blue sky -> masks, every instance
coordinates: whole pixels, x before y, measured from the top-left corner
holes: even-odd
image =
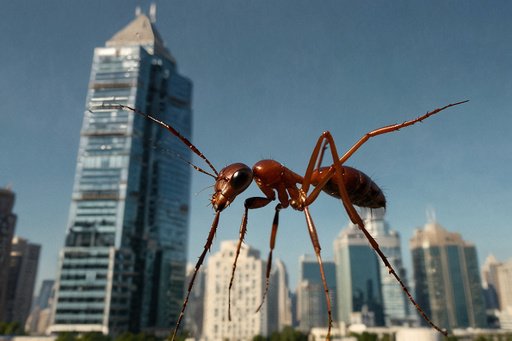
[[[502,260],[510,258],[512,171],[511,135],[512,119],[512,3],[505,1],[291,1],[190,1],[157,2],[157,27],[183,73],[194,82],[193,141],[218,169],[235,161],[251,165],[264,158],[274,158],[301,175],[305,170],[315,141],[324,129],[332,132],[340,152],[347,149],[369,130],[412,118],[451,102],[468,99],[469,103],[451,109],[416,126],[369,141],[347,163],[367,173],[384,189],[388,201],[387,222],[401,234],[404,256],[411,276],[408,242],[415,228],[426,224],[426,208],[434,207],[438,222],[451,231],[460,232],[466,240],[476,244],[481,263],[490,252]],[[19,217],[16,234],[43,245],[39,279],[54,277],[65,234],[87,85],[94,48],[101,45],[134,18],[134,8],[140,4],[147,13],[148,1],[83,1],[0,1],[0,129],[0,186],[10,185],[17,195],[15,210]],[[282,212],[275,255],[287,264],[293,288],[297,282],[298,256],[313,252],[302,214],[289,209]],[[193,173],[189,259],[195,260],[201,251],[214,215],[209,204],[211,177]],[[340,202],[322,195],[311,207],[323,249],[324,259],[332,259],[332,241],[349,222]],[[250,212],[247,243],[261,250],[265,258],[274,206]],[[214,250],[218,250],[220,240],[237,238],[244,198],[260,194],[255,184],[222,215]]]

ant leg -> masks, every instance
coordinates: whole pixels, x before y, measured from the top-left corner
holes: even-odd
[[[183,303],[181,311],[177,322],[172,335],[171,340],[174,340],[176,336],[178,330],[182,319],[184,315],[189,298],[197,273],[203,262],[207,252],[209,251],[214,239],[218,225],[220,214],[220,212],[217,212],[214,219],[206,242],[204,246],[204,249],[197,262],[196,263],[193,275],[189,283],[186,297]]]
[[[244,204],[245,210],[243,215],[239,234],[239,238],[235,255],[234,263],[233,263],[231,276],[228,291],[228,320],[231,321],[231,289],[232,289],[237,262],[240,252],[241,246],[244,240],[247,229],[248,211],[250,209],[255,209],[263,207],[273,200],[269,198],[257,197],[252,197],[245,200]]]
[[[284,207],[280,204],[276,204],[275,213],[273,221],[270,242],[270,249],[267,262],[266,273],[266,279],[265,290],[262,297],[262,300],[256,311],[259,312],[262,307],[266,297],[269,287],[269,282],[272,264],[272,255],[275,245],[279,221],[279,211]]]
[[[367,230],[361,218],[349,198],[343,178],[343,170],[340,162],[335,162],[338,160],[338,156],[334,140],[329,132],[325,132],[321,137],[325,138],[329,145],[334,163],[330,168],[325,177],[321,180],[319,185],[314,189],[317,190],[326,184],[326,179],[330,179],[334,175],[337,179],[338,190],[343,204],[351,221],[358,226],[368,240],[370,244],[387,268],[389,273],[396,279],[401,286],[402,289],[406,294],[411,302],[429,325],[446,336],[448,333],[440,328],[430,320],[426,314],[413,298],[405,284],[398,275],[381,250],[377,242]],[[306,200],[307,206],[312,201],[309,197]],[[314,190],[310,196],[316,195]],[[334,169],[334,174],[332,175],[332,169]],[[309,180],[305,178],[305,182]]]
[[[324,289],[327,307],[328,315],[328,330],[326,340],[329,340],[333,321],[332,316],[332,312],[331,301],[328,287],[325,275],[322,258],[321,257],[321,248],[318,237],[317,231],[309,211],[307,205],[304,209],[305,216],[309,234],[313,245],[319,266],[321,275],[322,282]]]
[[[392,132],[419,122],[421,122],[429,117],[438,113],[450,107],[456,106],[465,103],[469,101],[467,100],[459,102],[450,104],[434,110],[416,118],[412,120],[406,121],[400,124],[394,124],[382,127],[369,132],[366,134],[347,151],[341,158],[337,159],[340,164],[342,164],[349,158],[366,142],[372,137]]]

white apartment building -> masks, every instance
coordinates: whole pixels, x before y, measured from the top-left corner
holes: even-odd
[[[262,301],[265,283],[266,262],[260,259],[260,253],[246,244],[242,245],[237,263],[236,271],[233,286],[231,292],[231,322],[228,317],[228,291],[236,249],[237,241],[223,241],[219,251],[210,256],[207,266],[205,289],[204,316],[202,341],[215,340],[250,340],[257,335],[267,336],[269,333],[267,312],[268,308],[268,298],[264,303],[260,311],[256,314],[256,310]]]

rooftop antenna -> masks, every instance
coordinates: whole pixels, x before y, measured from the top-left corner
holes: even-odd
[[[151,3],[150,5],[149,12],[149,16],[151,23],[156,23],[156,5],[155,3]]]
[[[141,15],[142,13],[141,7],[140,6],[136,6],[135,11],[135,16],[137,17]]]
[[[430,223],[436,223],[436,216],[435,209],[431,206],[430,205],[426,208],[426,212],[427,222]]]

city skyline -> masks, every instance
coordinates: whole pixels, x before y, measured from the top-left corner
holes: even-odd
[[[507,241],[509,233],[508,197],[512,189],[507,177],[512,168],[507,129],[512,124],[507,99],[511,86],[510,49],[511,25],[508,19],[511,4],[489,8],[477,2],[465,2],[463,6],[443,3],[378,5],[329,2],[320,7],[304,2],[263,3],[235,3],[227,1],[219,4],[177,3],[157,3],[157,27],[180,64],[180,69],[195,82],[193,141],[218,168],[237,160],[251,165],[261,158],[273,157],[299,173],[303,173],[315,141],[323,130],[331,130],[341,152],[367,131],[381,126],[409,119],[450,102],[467,99],[471,102],[429,119],[422,124],[370,141],[349,162],[370,175],[384,188],[389,203],[386,220],[401,233],[403,250],[414,229],[425,222],[424,210],[433,205],[442,224],[476,242],[480,264],[490,252],[503,261],[511,257]],[[6,48],[0,59],[2,65],[0,126],[9,128],[0,138],[0,187],[10,183],[17,196],[13,212],[18,215],[17,234],[43,246],[39,280],[55,277],[57,253],[64,241],[82,114],[93,50],[133,18],[137,2],[67,4],[56,1],[39,4],[30,2],[2,3],[0,22],[7,34],[0,38]],[[288,264],[291,288],[297,283],[298,253],[313,253],[302,215],[287,209],[281,213],[280,229],[274,254]],[[201,251],[214,214],[208,206],[211,178],[193,171],[190,241],[187,258],[193,262]],[[348,220],[340,202],[323,196],[311,206],[326,260],[332,259],[331,242]],[[266,253],[273,209],[262,209],[250,213],[247,242]],[[218,250],[221,240],[233,239],[238,233],[244,198],[239,198],[223,215],[212,251]],[[409,253],[404,251],[406,268],[411,270]],[[247,196],[260,195],[253,185]]]

